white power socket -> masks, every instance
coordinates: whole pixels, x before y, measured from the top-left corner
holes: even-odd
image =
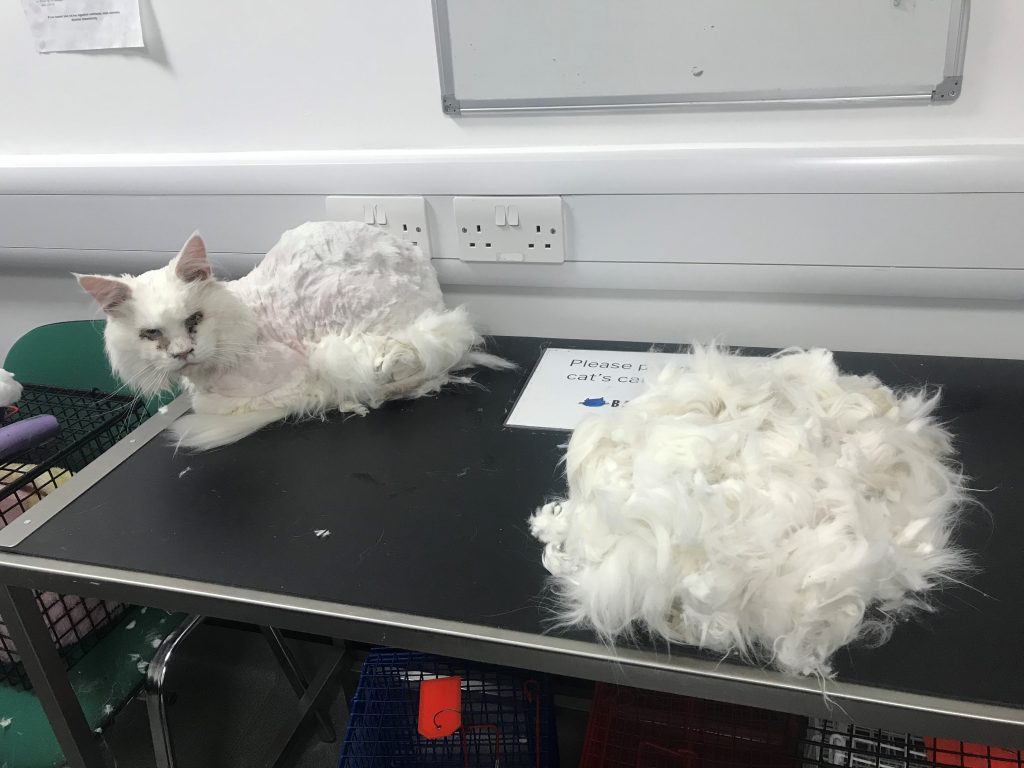
[[[377,226],[419,246],[426,257],[431,258],[431,251],[425,201],[422,196],[383,196],[379,197],[357,196],[327,196],[326,201],[326,212],[329,219],[343,221],[359,221]]]
[[[455,197],[453,201],[456,226],[459,240],[459,258],[464,261],[553,263],[565,262],[562,199],[556,196],[503,197],[489,196],[485,197]]]

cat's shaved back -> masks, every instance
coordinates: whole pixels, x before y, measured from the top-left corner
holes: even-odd
[[[290,346],[319,341],[328,336],[367,332],[385,335],[410,323],[426,310],[443,310],[442,295],[429,259],[416,247],[381,230],[354,222],[317,222],[305,224],[287,232],[248,275],[229,285],[256,314],[258,324],[267,336]]]

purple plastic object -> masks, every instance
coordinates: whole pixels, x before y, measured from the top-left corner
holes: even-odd
[[[59,422],[51,415],[40,415],[20,420],[0,429],[0,461],[8,457],[28,450],[58,434],[60,430]]]

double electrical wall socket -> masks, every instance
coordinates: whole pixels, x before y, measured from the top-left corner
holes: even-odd
[[[459,248],[459,258],[464,261],[494,262],[562,263],[565,259],[563,210],[561,198],[556,196],[488,197],[455,197],[453,201]]]
[[[431,258],[431,251],[425,201],[422,196],[328,196],[326,200],[326,211],[328,219],[343,221],[358,221],[377,226],[419,246],[427,258]]]

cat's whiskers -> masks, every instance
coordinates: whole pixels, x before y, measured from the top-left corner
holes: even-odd
[[[136,395],[133,401],[133,407],[143,395],[148,397],[152,397],[167,389],[167,378],[164,372],[154,365],[152,370],[148,374],[145,379],[140,381],[136,386]],[[156,386],[161,383],[163,386]]]
[[[140,390],[139,383],[143,376],[150,376],[156,368],[156,363],[149,363],[129,377],[125,379],[123,384],[113,394],[117,394],[122,390],[126,388],[133,391]]]
[[[130,384],[127,382],[122,382],[122,384],[111,392],[107,393],[107,397],[102,398],[101,402],[106,402],[118,395],[123,391],[130,388]]]
[[[160,376],[156,363],[151,363],[136,373],[117,390],[118,392],[126,387],[130,387],[134,395],[126,408],[129,413],[133,411],[148,387],[151,387],[158,382],[153,378]],[[146,379],[142,381],[144,375]]]

